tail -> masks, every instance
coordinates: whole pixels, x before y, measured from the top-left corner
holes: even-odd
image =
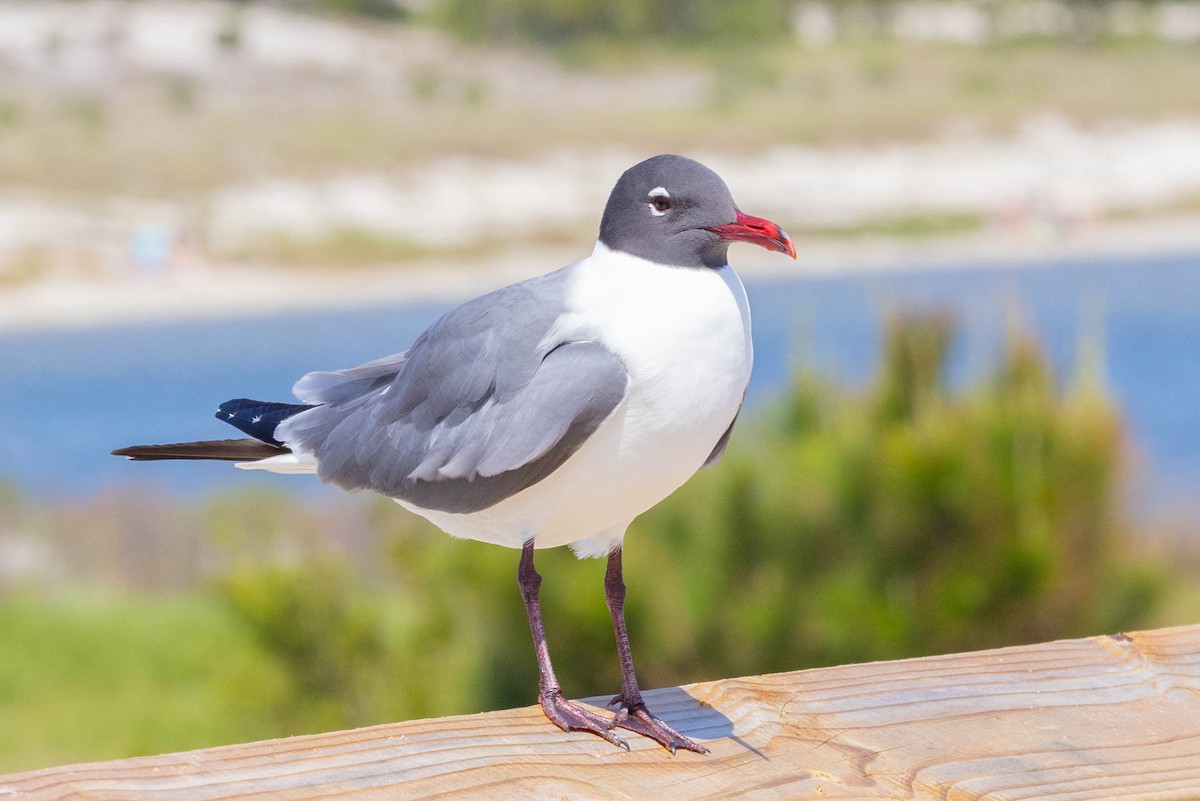
[[[288,455],[292,452],[274,437],[275,428],[287,418],[314,407],[309,405],[266,402],[247,399],[235,399],[222,404],[216,413],[217,417],[250,435],[254,439],[233,439],[133,446],[112,451],[112,455],[123,456],[135,461],[162,460],[221,460],[250,463]]]
[[[113,450],[112,455],[123,456],[135,461],[166,460],[222,460],[242,462],[250,462],[290,453],[287,448],[270,444],[254,439],[227,439],[219,440],[164,444],[132,446]]]

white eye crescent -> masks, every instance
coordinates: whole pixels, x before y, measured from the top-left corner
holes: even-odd
[[[663,216],[670,210],[672,205],[670,196],[666,189],[662,187],[657,187],[648,192],[649,207],[652,214],[656,216]]]

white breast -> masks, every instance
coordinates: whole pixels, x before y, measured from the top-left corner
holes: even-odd
[[[539,483],[483,511],[460,515],[413,508],[452,535],[518,547],[532,537],[539,548],[571,544],[583,555],[603,555],[621,538],[629,521],[669,495],[701,467],[738,411],[749,379],[752,362],[749,307],[740,280],[728,266],[717,269],[667,267],[598,246],[592,256],[574,266],[565,313],[550,336],[558,340],[595,340],[603,343],[623,360],[629,375],[629,395],[608,421],[557,471]]]

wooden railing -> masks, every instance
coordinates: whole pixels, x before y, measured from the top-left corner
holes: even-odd
[[[647,701],[665,720],[711,749],[709,756],[682,752],[674,757],[650,741],[631,735],[628,754],[590,735],[560,733],[533,707],[470,716],[425,720],[152,757],[61,767],[0,777],[0,799],[92,799],[202,801],[213,799],[655,799],[932,799],[984,801],[1118,799],[1200,799],[1200,625],[971,653],[725,680],[647,692]]]

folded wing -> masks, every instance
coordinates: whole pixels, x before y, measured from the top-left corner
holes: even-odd
[[[623,362],[600,343],[588,340],[563,341],[552,335],[562,312],[560,274],[553,274],[492,293],[455,309],[427,331],[408,352],[341,373],[309,374],[297,386],[297,395],[306,402],[324,404],[283,421],[275,435],[290,448],[316,457],[320,479],[351,489],[368,488],[427,509],[461,513],[483,510],[545,478],[566,460],[611,416],[626,395],[628,378]]]

